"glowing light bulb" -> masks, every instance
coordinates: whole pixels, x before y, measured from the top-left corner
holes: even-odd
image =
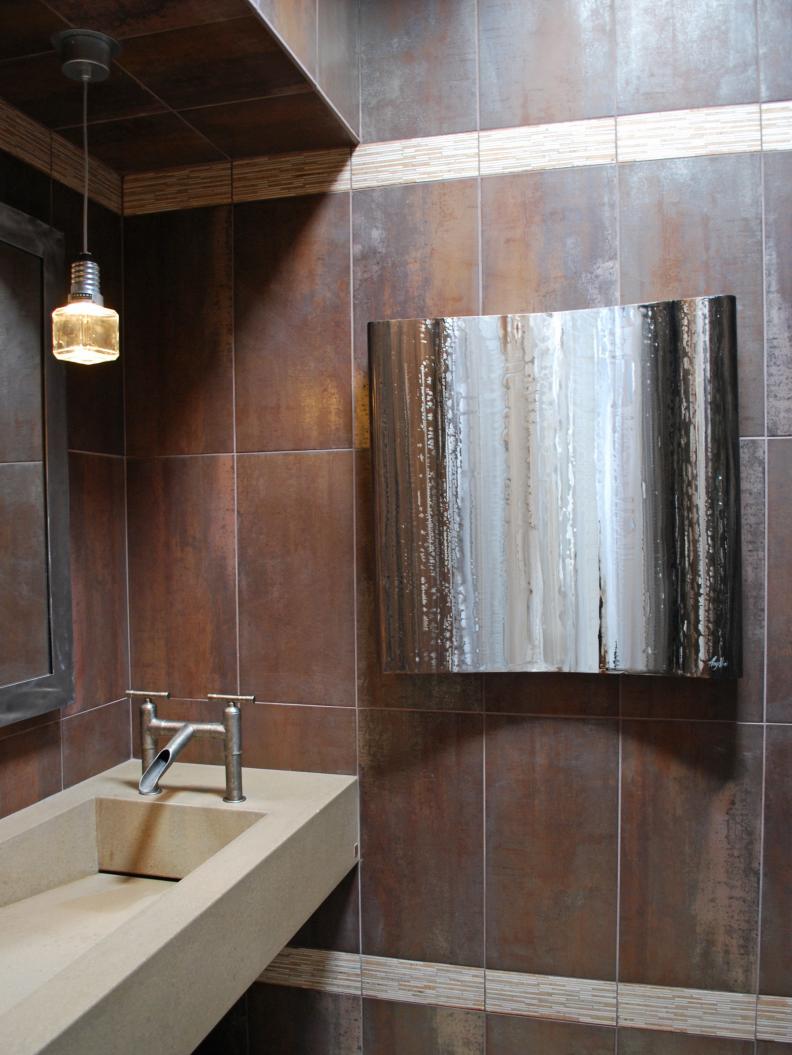
[[[71,290],[68,303],[54,310],[52,316],[53,355],[59,360],[86,365],[91,365],[117,359],[119,355],[119,317],[116,311],[104,306],[100,290],[98,265],[86,254],[82,254],[71,266]]]

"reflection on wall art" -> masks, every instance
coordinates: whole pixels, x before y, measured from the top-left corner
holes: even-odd
[[[374,322],[369,326],[381,649],[384,669],[391,672],[598,671],[737,678],[741,672],[741,596],[735,298],[719,297],[543,314]]]

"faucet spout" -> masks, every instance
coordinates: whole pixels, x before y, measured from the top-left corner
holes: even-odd
[[[195,732],[193,725],[187,722],[181,726],[166,746],[156,754],[153,760],[144,771],[139,782],[139,792],[144,795],[155,795],[160,793],[159,781],[191,740]]]

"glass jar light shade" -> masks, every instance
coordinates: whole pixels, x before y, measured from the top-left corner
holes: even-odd
[[[53,354],[59,360],[86,365],[115,360],[119,355],[119,317],[117,312],[91,300],[82,299],[72,301],[54,311],[52,315]]]

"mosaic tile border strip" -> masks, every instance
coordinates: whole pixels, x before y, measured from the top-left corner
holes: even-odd
[[[0,148],[73,189],[82,190],[83,164],[81,152],[61,136],[45,128],[5,102],[0,99]],[[89,194],[94,200],[118,213],[122,212],[122,178],[107,166],[92,158],[90,171]]]
[[[353,153],[345,149],[302,152],[131,175],[124,180],[124,212],[130,214],[321,193],[335,193],[424,182],[615,163],[626,163],[773,150],[792,150],[792,101],[671,111],[454,134],[361,145]],[[228,179],[229,164],[232,169],[232,188]]]
[[[531,974],[301,948],[285,948],[260,977],[259,982],[401,1002],[477,1010],[543,1019],[744,1040],[761,1039],[792,1043],[792,998],[681,988]]]
[[[612,982],[486,970],[486,1010],[491,1011],[574,1022],[615,1026],[617,1022],[617,984]]]
[[[792,1043],[792,998],[774,996],[760,995],[758,999],[757,1026],[757,1039]]]

